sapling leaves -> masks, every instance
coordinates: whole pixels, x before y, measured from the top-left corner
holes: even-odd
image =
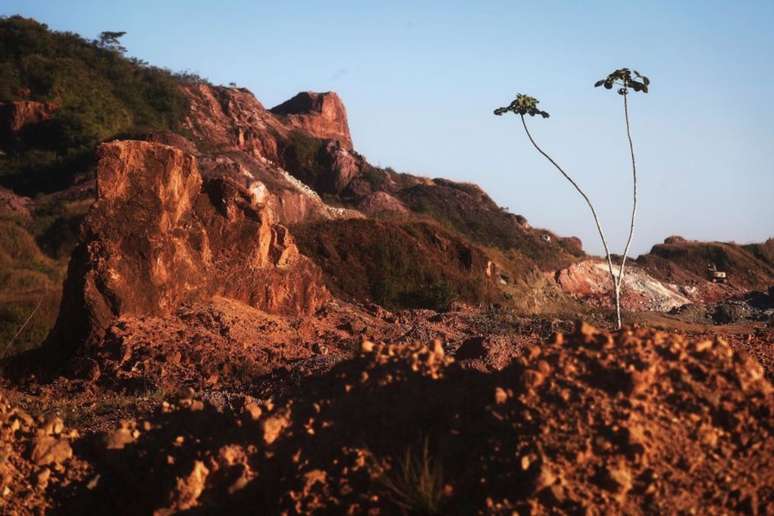
[[[626,95],[630,89],[636,92],[648,93],[650,81],[649,78],[641,74],[637,70],[632,71],[627,68],[621,68],[612,72],[605,78],[598,81],[593,85],[596,87],[603,86],[609,90],[615,85],[621,86],[617,91],[620,95]]]
[[[507,106],[498,108],[494,110],[494,114],[499,116],[509,112],[523,116],[525,115],[534,116],[539,115],[546,119],[550,116],[548,112],[538,109],[536,105],[540,103],[536,98],[522,94],[517,94],[516,98]]]

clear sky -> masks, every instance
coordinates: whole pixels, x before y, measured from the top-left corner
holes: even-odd
[[[588,252],[601,250],[587,207],[560,175],[532,149],[516,118],[494,117],[491,110],[510,101],[517,91],[539,97],[552,118],[530,120],[536,140],[586,188],[597,205],[614,250],[621,252],[627,231],[631,184],[621,99],[616,93],[591,87],[596,80],[619,66],[634,67],[652,78],[651,93],[631,97],[632,128],[641,179],[641,211],[633,250],[639,254],[672,233],[701,240],[761,241],[774,235],[774,1],[482,2],[391,2],[197,1],[62,1],[2,0],[0,13],[31,16],[57,30],[75,31],[90,39],[105,29],[127,31],[124,42],[131,54],[160,66],[197,72],[216,83],[235,82],[252,90],[268,108],[303,90],[337,91],[346,103],[355,146],[375,164],[432,177],[445,177],[478,183],[501,205],[526,216],[533,225],[581,237]]]

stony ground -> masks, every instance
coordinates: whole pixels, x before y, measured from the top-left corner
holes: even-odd
[[[185,331],[165,323],[140,329],[125,321],[114,346],[94,355],[89,368],[82,365],[48,383],[7,384],[0,405],[2,447],[0,499],[3,513],[129,514],[214,513],[513,513],[772,513],[774,393],[770,385],[772,329],[688,326],[677,330],[661,320],[663,331],[641,328],[610,334],[583,323],[573,330],[565,322],[513,317],[467,309],[442,314],[426,311],[392,313],[373,307],[334,306],[304,322],[267,316],[252,321],[265,332],[265,346],[245,342],[238,329],[250,319],[222,304],[217,308],[187,307],[176,316],[190,323]],[[206,316],[228,322],[230,336],[195,344],[198,333],[215,326],[194,324]],[[253,362],[238,371],[203,364],[227,364],[237,353],[240,339],[242,354]],[[165,329],[184,337],[177,346]],[[267,348],[281,350],[267,357]]]

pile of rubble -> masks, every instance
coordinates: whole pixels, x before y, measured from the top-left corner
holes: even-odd
[[[4,514],[42,514],[62,503],[74,486],[88,477],[90,469],[87,463],[74,457],[72,443],[79,438],[78,430],[65,428],[61,418],[55,416],[43,417],[33,417],[20,407],[12,405],[0,392],[0,512]]]
[[[774,470],[768,461],[774,452],[771,421],[774,414],[774,391],[757,360],[735,351],[721,338],[698,340],[642,329],[609,334],[582,323],[573,333],[559,334],[543,345],[524,345],[506,366],[485,372],[454,359],[443,344],[386,344],[363,341],[360,353],[280,398],[255,399],[245,396],[240,402],[217,407],[191,393],[163,405],[159,413],[143,421],[127,420],[114,430],[91,440],[96,451],[92,466],[103,480],[69,501],[68,511],[139,514],[187,511],[222,512],[252,510],[265,513],[310,512],[360,513],[369,511],[510,512],[541,514],[553,512],[697,513],[735,511],[770,513],[773,509]]]

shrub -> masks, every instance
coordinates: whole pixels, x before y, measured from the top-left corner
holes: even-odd
[[[328,191],[324,183],[328,176],[328,158],[325,152],[324,141],[297,130],[290,133],[289,141],[282,151],[283,165],[294,176],[317,191]]]

